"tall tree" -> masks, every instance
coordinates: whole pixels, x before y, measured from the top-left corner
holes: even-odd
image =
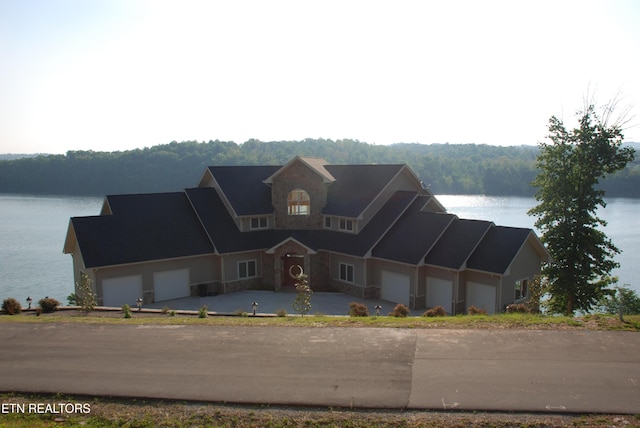
[[[568,131],[561,119],[550,117],[548,142],[539,143],[540,153],[537,159],[539,173],[532,183],[537,189],[536,200],[540,203],[529,211],[529,215],[538,217],[535,224],[543,234],[541,238],[554,260],[543,270],[549,281],[550,309],[555,312],[572,314],[577,310],[588,311],[603,295],[614,280],[610,275],[611,270],[620,265],[612,259],[620,252],[602,230],[607,223],[595,215],[598,208],[607,206],[604,200],[605,192],[597,187],[600,179],[623,168],[634,159],[633,149],[621,147],[623,137],[621,121],[609,124],[612,108],[605,109],[602,117],[598,115],[593,104],[589,104],[583,111],[578,113],[578,127]]]

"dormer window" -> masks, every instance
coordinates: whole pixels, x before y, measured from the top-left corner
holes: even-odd
[[[264,229],[268,227],[268,222],[267,217],[255,217],[250,219],[250,226],[252,230],[259,229]]]
[[[288,198],[288,215],[310,215],[310,200],[309,196],[307,192],[301,189],[294,189],[289,193]]]
[[[353,221],[349,219],[340,219],[339,224],[339,228],[340,230],[349,231],[353,231]]]

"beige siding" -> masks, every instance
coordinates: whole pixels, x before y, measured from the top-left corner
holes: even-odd
[[[508,273],[503,280],[503,286],[499,298],[499,310],[504,311],[507,305],[514,303],[515,297],[515,282],[524,279],[533,280],[533,276],[540,273],[542,261],[540,256],[531,243],[527,242],[522,248],[510,266]]]
[[[98,298],[98,304],[102,304],[102,281],[105,279],[142,274],[143,294],[143,298],[146,303],[155,302],[153,283],[153,273],[158,272],[181,269],[189,269],[190,285],[195,287],[199,284],[208,284],[216,282],[220,280],[220,273],[218,269],[219,264],[216,260],[217,256],[199,256],[197,257],[185,258],[118,266],[91,270],[95,277],[96,290]]]

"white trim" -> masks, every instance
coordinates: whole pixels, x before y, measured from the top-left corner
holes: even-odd
[[[239,280],[255,278],[259,276],[258,273],[258,264],[257,259],[249,259],[245,260],[242,260],[237,262],[236,278]],[[246,264],[246,276],[241,276],[240,273],[240,265],[242,264]],[[249,264],[252,263],[253,261],[254,267],[254,275],[250,275],[249,273],[250,269],[249,268]]]

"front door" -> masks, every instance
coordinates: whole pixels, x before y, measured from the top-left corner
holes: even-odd
[[[296,276],[303,272],[304,266],[304,256],[296,254],[289,254],[284,256],[282,260],[283,267],[282,278],[282,282],[283,288],[288,289],[294,289],[296,284],[299,281],[293,276]]]

